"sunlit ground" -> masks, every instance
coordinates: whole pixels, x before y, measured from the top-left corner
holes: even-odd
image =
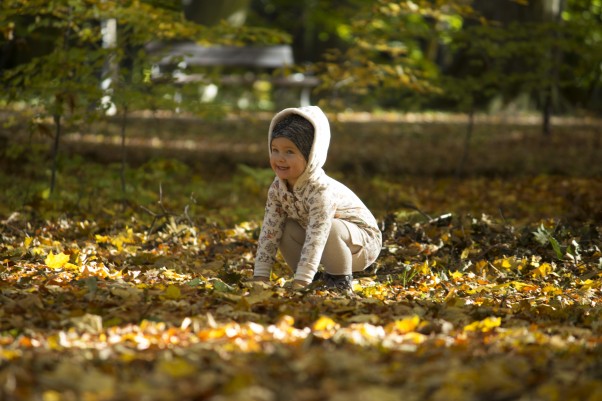
[[[573,152],[575,147],[542,146],[538,163],[548,161],[537,174],[518,173],[517,164],[531,171],[536,164],[522,156],[537,150],[529,140],[530,147],[492,146],[477,139],[461,174],[456,174],[458,155],[445,151],[437,135],[426,133],[419,141],[429,140],[431,147],[417,148],[414,139],[390,142],[383,152],[376,139],[349,159],[335,153],[331,174],[351,186],[375,213],[386,238],[381,256],[370,270],[355,278],[353,296],[320,291],[294,292],[289,287],[290,274],[280,260],[269,285],[250,284],[255,246],[267,188],[273,176],[258,159],[248,158],[242,166],[234,162],[243,148],[257,142],[261,158],[263,145],[254,139],[231,154],[226,142],[193,159],[166,159],[158,153],[143,162],[139,147],[128,148],[131,163],[126,170],[126,194],[121,191],[119,153],[111,154],[111,164],[97,164],[98,153],[62,154],[55,194],[48,193],[49,163],[43,144],[13,146],[3,153],[0,204],[0,399],[13,400],[205,400],[602,400],[601,352],[602,222],[600,163],[588,158],[595,148],[581,146],[583,159],[548,158]],[[513,141],[524,145],[525,134],[515,133]],[[408,156],[395,168],[398,151]],[[582,169],[590,159],[590,175]],[[502,159],[516,164],[497,165]]]

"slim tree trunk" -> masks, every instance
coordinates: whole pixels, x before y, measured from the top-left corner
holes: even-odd
[[[555,42],[549,51],[549,56],[550,60],[549,67],[549,78],[550,82],[548,86],[545,90],[543,107],[542,112],[542,133],[544,137],[548,138],[552,135],[551,118],[553,110],[554,100],[557,94],[558,88],[558,67],[562,60],[562,55]],[[561,15],[564,9],[564,0],[553,0],[551,1],[546,1],[542,3],[543,15],[544,24],[547,21],[558,25],[561,24]],[[552,34],[556,43],[562,39],[556,29]]]
[[[553,101],[552,97],[551,88],[546,92],[542,113],[542,121],[543,119],[542,128],[542,133],[544,137],[548,138],[552,135],[551,124],[551,118]]]
[[[55,132],[54,145],[53,143],[52,156],[53,162],[52,167],[50,189],[51,195],[54,191],[56,182],[56,174],[58,167],[58,154],[61,132],[61,114],[54,114],[53,117],[54,122],[56,131]]]
[[[456,172],[456,178],[462,178],[463,174],[464,166],[468,158],[470,149],[470,143],[473,131],[474,125],[474,105],[471,105],[468,115],[468,121],[465,139],[464,142],[464,146],[461,158],[458,166]]]
[[[121,175],[121,184],[123,200],[126,201],[126,177],[125,177],[127,165],[126,135],[126,130],[128,107],[124,106],[122,115],[121,128],[121,145],[122,155],[120,177]]]

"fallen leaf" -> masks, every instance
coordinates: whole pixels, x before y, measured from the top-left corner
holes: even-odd
[[[464,331],[481,332],[488,332],[500,326],[501,324],[501,317],[489,317],[480,321],[476,321],[464,327]]]
[[[62,252],[56,255],[54,255],[51,251],[47,256],[45,260],[45,265],[52,269],[60,269],[64,267],[69,261],[70,257]]]
[[[170,360],[161,360],[157,365],[157,371],[161,374],[165,374],[173,378],[179,378],[188,377],[193,375],[197,373],[197,368],[192,364],[185,359],[181,358],[175,358]]]
[[[169,285],[165,290],[162,296],[163,298],[173,300],[178,300],[182,297],[180,288],[174,285]]]

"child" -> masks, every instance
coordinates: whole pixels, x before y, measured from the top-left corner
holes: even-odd
[[[374,217],[358,197],[347,187],[325,174],[322,168],[326,160],[330,139],[330,127],[326,116],[317,105],[298,108],[288,108],[276,114],[269,127],[268,138],[270,164],[277,176],[269,188],[262,229],[259,239],[254,270],[254,280],[268,281],[278,248],[289,266],[295,272],[293,288],[303,288],[314,280],[320,262],[324,268],[323,280],[326,287],[351,291],[352,273],[364,270],[376,260],[382,247],[381,233]]]

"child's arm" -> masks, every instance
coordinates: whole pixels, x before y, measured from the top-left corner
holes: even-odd
[[[258,242],[254,268],[254,279],[264,281],[268,281],[282,235],[286,216],[282,208],[277,195],[276,180],[271,186],[269,190],[262,227]]]
[[[302,281],[298,280],[293,280],[292,287],[294,289],[301,289],[305,288],[311,284],[311,282]]]
[[[307,284],[311,283],[317,271],[328,236],[329,236],[336,209],[336,203],[332,197],[325,191],[319,191],[311,196],[310,201],[309,220],[306,232],[305,242],[302,249],[300,261],[294,278],[298,282]]]

